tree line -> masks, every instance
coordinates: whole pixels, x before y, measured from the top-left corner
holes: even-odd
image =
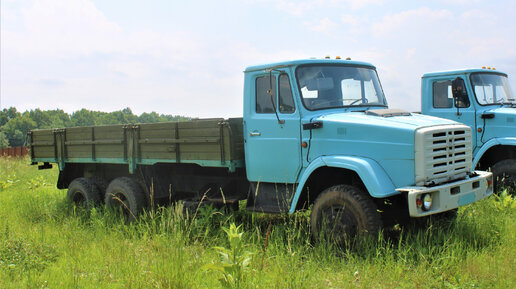
[[[149,123],[190,120],[190,118],[184,116],[159,114],[155,112],[147,113],[143,113],[139,116],[134,114],[130,108],[125,108],[121,110],[112,112],[90,111],[92,110],[82,109],[69,114],[60,109],[50,110],[42,110],[38,108],[33,110],[28,110],[24,112],[18,112],[14,106],[0,111],[0,148],[6,147],[23,146],[25,143],[27,132],[34,129],[44,129],[59,128],[81,126],[89,126],[119,124],[144,123]]]

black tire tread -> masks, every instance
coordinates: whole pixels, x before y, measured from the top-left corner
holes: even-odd
[[[110,182],[106,190],[105,199],[105,203],[107,207],[115,207],[120,205],[120,201],[114,196],[119,194],[123,195],[127,201],[126,207],[130,212],[130,216],[127,217],[133,221],[138,215],[147,205],[146,198],[144,191],[141,187],[136,181],[131,178],[127,177],[119,177]]]
[[[511,181],[516,181],[516,159],[508,159],[500,161],[499,161],[492,166],[492,170],[495,187],[496,192],[498,192],[502,188],[500,184],[498,179],[504,176],[509,176],[511,179]],[[514,186],[515,185],[513,182],[513,190],[516,189]]]
[[[73,203],[75,198],[75,193],[81,193],[83,198],[85,199],[85,203],[86,207],[97,204],[101,202],[100,194],[98,189],[94,182],[87,178],[81,177],[75,179],[69,184],[67,193],[67,197],[69,201]]]
[[[366,219],[364,228],[360,232],[369,235],[376,235],[382,227],[382,220],[378,212],[376,204],[372,201],[372,199],[361,190],[356,187],[349,185],[336,185],[325,190],[317,197],[312,208],[311,225],[312,233],[316,236],[320,233],[317,225],[318,219],[314,214],[318,214],[319,207],[323,205],[323,203],[333,200],[351,197],[358,205],[359,209]]]

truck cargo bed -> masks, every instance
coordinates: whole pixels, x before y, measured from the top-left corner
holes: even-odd
[[[158,163],[190,163],[212,167],[226,167],[231,171],[244,166],[243,127],[242,118],[232,118],[228,119],[206,119],[177,122],[125,125],[118,125],[79,127],[56,129],[36,130],[29,132],[28,143],[30,147],[31,157],[33,163],[41,162],[46,163],[54,162],[59,164],[60,170],[63,170],[67,163],[95,163],[128,164],[129,172],[133,173],[138,165],[152,165]]]

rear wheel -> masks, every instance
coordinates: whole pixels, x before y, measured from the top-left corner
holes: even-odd
[[[101,197],[101,200],[104,200],[104,198],[109,182],[104,179],[103,177],[97,176],[95,176],[90,178],[92,182],[96,185]]]
[[[100,194],[98,189],[94,182],[93,183],[90,179],[81,177],[73,180],[70,184],[68,188],[67,197],[69,201],[79,206],[87,208],[94,206],[96,204],[100,203]]]
[[[499,193],[502,190],[506,188],[514,193],[516,190],[516,159],[509,159],[496,162],[492,167],[493,178],[495,182],[495,192]]]
[[[145,192],[137,182],[128,177],[119,177],[112,181],[107,188],[105,196],[105,202],[107,207],[118,208],[123,212],[129,221],[134,221],[138,215],[146,206],[146,201]]]
[[[358,235],[376,235],[382,227],[382,222],[376,206],[371,197],[356,187],[347,185],[338,185],[327,189],[318,196],[313,207],[311,217],[311,230],[313,235],[317,238],[327,238],[329,241],[339,245],[345,244],[346,238],[352,238]]]

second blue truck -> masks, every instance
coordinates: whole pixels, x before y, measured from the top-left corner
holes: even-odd
[[[485,67],[481,69],[464,69],[427,73],[422,76],[422,92],[421,113],[457,121],[468,125],[472,130],[473,166],[481,170],[492,170],[498,189],[509,187],[515,188],[516,178],[516,100],[509,83],[507,74],[494,69]]]

